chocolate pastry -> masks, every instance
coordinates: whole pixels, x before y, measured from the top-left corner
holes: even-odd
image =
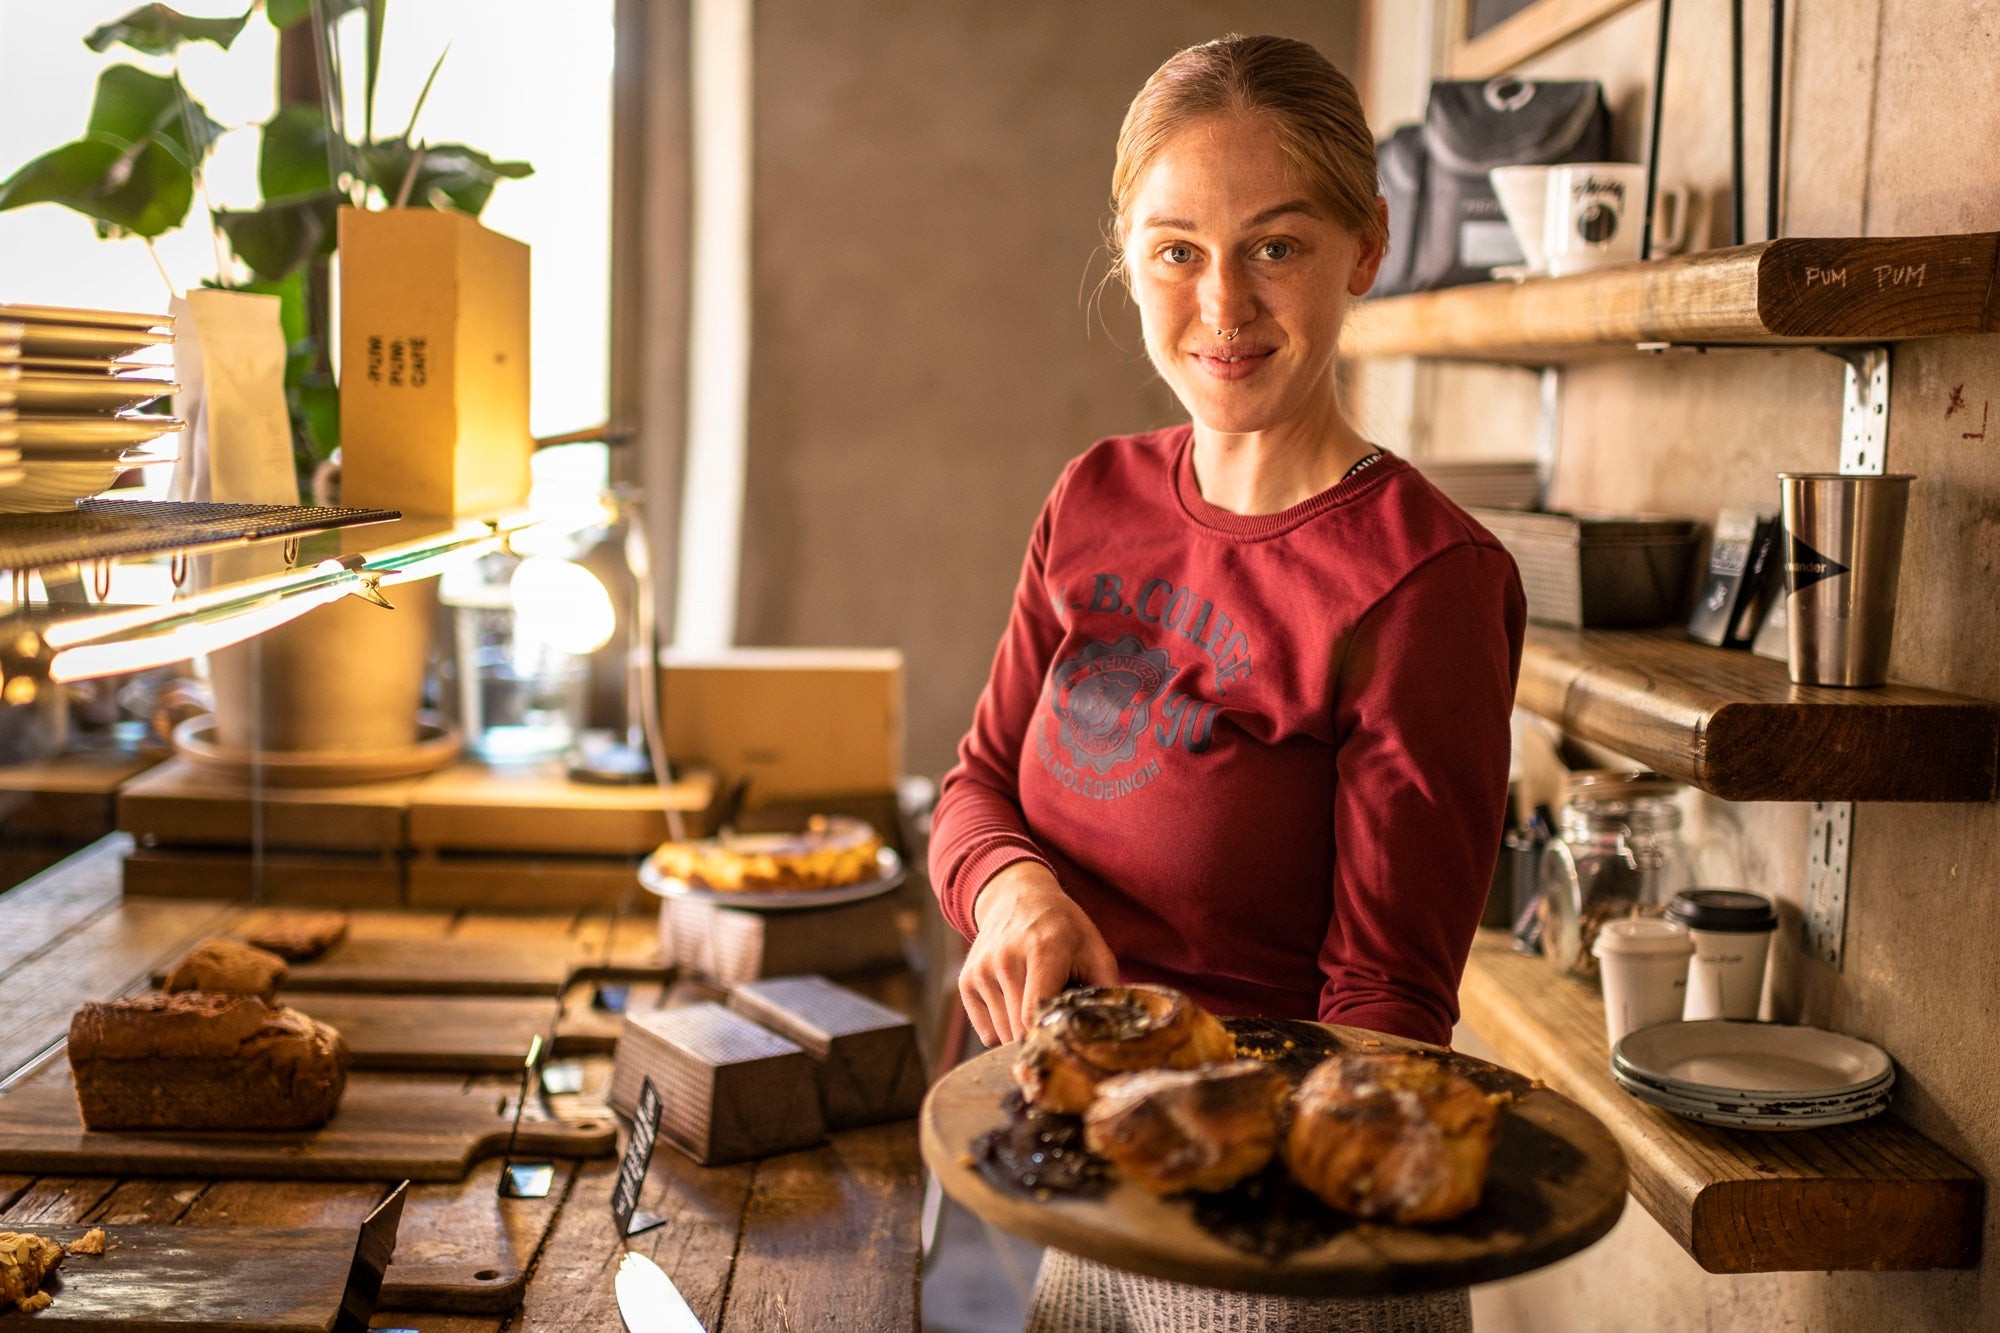
[[[159,995],[85,1005],[72,1016],[68,1053],[83,1122],[91,1130],[293,1130],[315,1128],[331,1118],[343,1090],[350,1055],[338,1031],[291,1008],[269,1005],[255,996],[195,993]]]
[[[1096,1096],[1085,1116],[1086,1145],[1114,1164],[1123,1176],[1153,1193],[1164,1195],[1186,1190],[1219,1191],[1266,1166],[1276,1151],[1291,1090],[1289,1079],[1269,1065],[1252,1059],[1191,1070],[1157,1070],[1115,1076],[1097,1084]]]
[[[251,945],[277,955],[288,962],[303,962],[318,958],[346,938],[349,924],[347,914],[340,912],[262,912],[247,918],[236,927],[235,935]]]
[[[1176,991],[1160,986],[1134,985],[1069,989],[1043,1004],[1011,1070],[1029,1104],[1058,1113],[1081,1114],[1088,1108],[1101,1081],[1115,1074],[1160,1069],[1187,1069],[1235,1058],[1235,1041],[1215,1017]]]
[[[196,945],[177,961],[166,977],[164,989],[169,992],[193,991],[220,994],[253,995],[270,1002],[289,971],[285,960],[274,954],[230,938],[209,938]]]
[[[1425,1055],[1383,1054],[1332,1056],[1309,1073],[1294,1096],[1292,1122],[1285,1141],[1285,1161],[1296,1179],[1330,1206],[1359,1217],[1406,1223],[1437,1222],[1457,1217],[1476,1206],[1484,1187],[1498,1120],[1498,1102],[1466,1078]]]
[[[24,1313],[31,1313],[50,1304],[50,1298],[38,1290],[42,1281],[60,1265],[63,1257],[62,1247],[55,1242],[32,1234],[0,1230],[0,1310],[11,1304]]]

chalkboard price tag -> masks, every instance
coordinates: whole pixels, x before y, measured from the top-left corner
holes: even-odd
[[[658,1214],[635,1211],[646,1176],[653,1151],[661,1112],[660,1098],[649,1076],[644,1079],[636,1103],[631,1136],[619,1170],[618,1181],[611,1201],[617,1233],[620,1237],[635,1235],[662,1224],[666,1219]]]

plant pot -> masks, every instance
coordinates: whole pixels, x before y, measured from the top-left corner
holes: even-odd
[[[350,753],[411,747],[418,741],[418,717],[437,607],[438,579],[430,578],[385,589],[396,609],[387,610],[350,595],[243,643],[210,654],[210,675],[215,697],[216,738],[223,746],[244,751]]]

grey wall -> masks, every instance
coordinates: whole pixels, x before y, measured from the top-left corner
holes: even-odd
[[[1102,323],[1088,317],[1078,293],[1105,271],[1098,248],[1119,119],[1143,79],[1176,48],[1231,31],[1275,31],[1309,40],[1346,68],[1354,51],[1355,5],[1346,0],[1016,0],[757,0],[755,15],[752,389],[739,643],[898,646],[908,655],[909,770],[939,775],[949,764],[988,668],[1035,513],[1064,462],[1098,437],[1184,419],[1145,361],[1134,315],[1108,287]]]

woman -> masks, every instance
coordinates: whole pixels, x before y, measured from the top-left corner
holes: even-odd
[[[1334,353],[1347,306],[1371,287],[1387,241],[1371,136],[1350,82],[1308,45],[1278,37],[1230,37],[1177,53],[1133,100],[1119,136],[1110,233],[1116,267],[1140,309],[1148,357],[1192,417],[1190,425],[1101,441],[1064,469],[1037,522],[995,665],[936,810],[930,867],[945,915],[972,943],[959,988],[974,1027],[989,1044],[1019,1038],[1040,1002],[1073,982],[1162,982],[1220,1013],[1315,1018],[1445,1044],[1456,1016],[1456,989],[1492,874],[1504,812],[1510,711],[1525,611],[1514,564],[1496,541],[1403,461],[1367,443],[1341,412]],[[1051,1255],[1038,1294],[1037,1327],[1063,1327],[1081,1304],[1121,1311],[1074,1327],[1143,1327],[1138,1306],[1223,1300]],[[1463,1321],[1463,1292],[1425,1303],[1417,1328]],[[1323,1327],[1329,1307],[1301,1307],[1252,1326]]]

